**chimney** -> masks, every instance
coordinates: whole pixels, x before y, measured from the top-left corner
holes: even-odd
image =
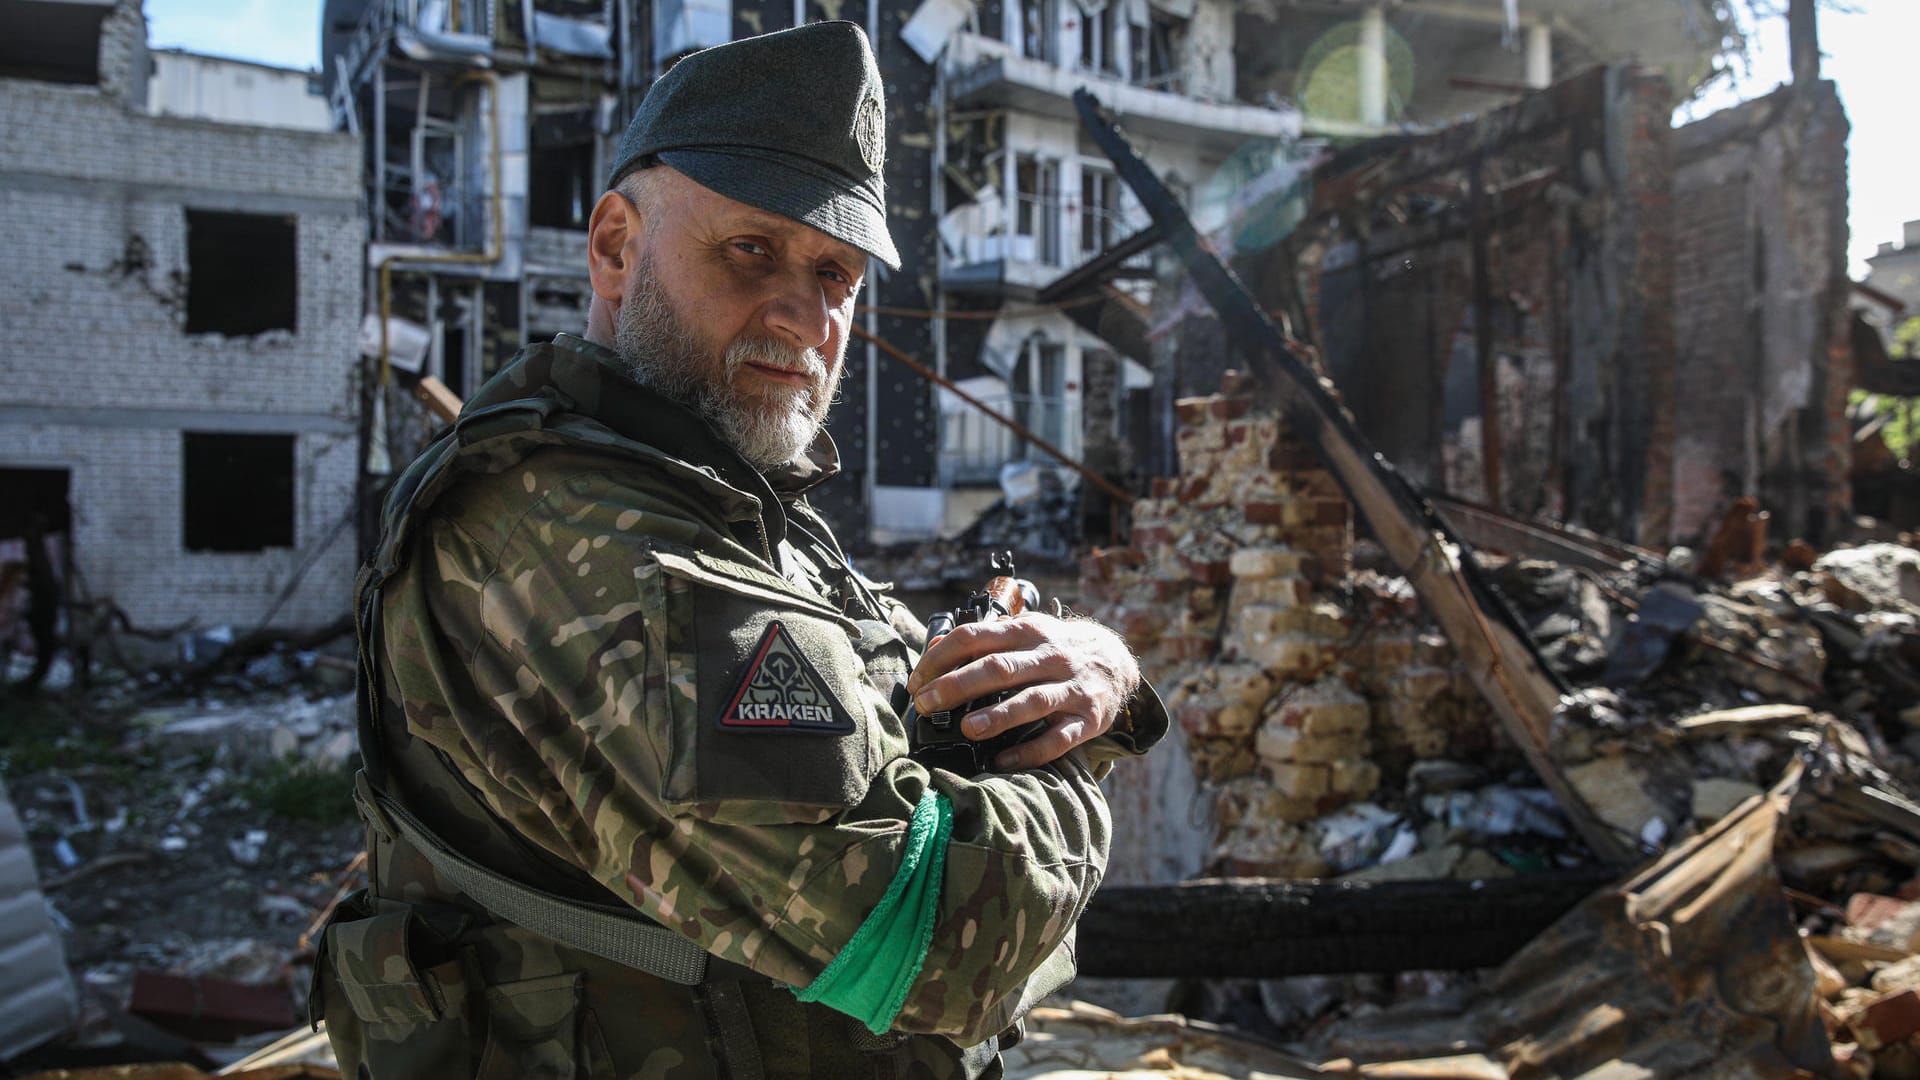
[[[1920,249],[1920,220],[1906,222],[1904,226],[1904,234],[1903,239],[1904,245],[1908,248]]]

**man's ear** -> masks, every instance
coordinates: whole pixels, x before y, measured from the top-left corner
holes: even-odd
[[[634,261],[632,241],[637,240],[644,225],[639,211],[620,192],[609,190],[598,199],[590,217],[588,232],[588,267],[592,290],[599,297],[617,305],[624,297]]]

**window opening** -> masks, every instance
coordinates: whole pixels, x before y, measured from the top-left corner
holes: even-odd
[[[100,82],[99,61],[102,22],[112,8],[107,5],[33,2],[29,0],[0,0],[0,77],[79,85],[96,85]]]
[[[1024,56],[1050,63],[1058,63],[1056,40],[1057,22],[1053,0],[1019,0],[1019,11],[1021,22],[1021,39]]]
[[[291,216],[246,214],[186,209],[188,272],[186,332],[246,336],[277,329],[297,330],[296,220]]]
[[[535,116],[531,134],[532,151],[529,157],[529,221],[534,226],[584,230],[598,193],[596,186],[593,110],[569,110]]]
[[[185,432],[183,436],[183,545],[188,551],[251,552],[294,545],[294,435]]]
[[[1048,341],[1036,336],[1023,348],[1012,379],[1012,401],[1015,417],[1025,429],[1054,446],[1067,449],[1068,405],[1065,395],[1066,353],[1065,344]],[[1036,451],[1029,440],[1020,439],[1018,457],[1027,460],[1038,460],[1047,456]]]
[[[479,92],[421,72],[384,77],[383,96],[384,140],[376,174],[381,190],[374,236],[387,241],[473,247],[485,236],[484,188],[473,180],[482,164],[471,157],[482,144],[473,137],[478,115]]]
[[[1117,177],[1108,170],[1092,166],[1083,166],[1081,172],[1080,250],[1083,258],[1095,255],[1113,246],[1121,237],[1122,227]]]
[[[1015,213],[1016,259],[1050,265],[1059,265],[1059,203],[1058,162],[1021,153],[1015,157]]]
[[[1117,75],[1118,67],[1115,45],[1115,0],[1110,1],[1093,14],[1083,9],[1079,16],[1081,35],[1080,67],[1084,70]]]
[[[1152,11],[1142,34],[1136,36],[1133,68],[1134,82],[1150,88],[1178,92],[1184,79],[1177,65],[1177,47],[1184,28],[1184,21],[1157,11]]]

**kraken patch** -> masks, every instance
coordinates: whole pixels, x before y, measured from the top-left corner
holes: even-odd
[[[851,732],[854,727],[852,717],[827,688],[827,683],[795,645],[790,635],[779,621],[771,622],[755,649],[738,686],[717,720],[721,728],[798,731],[840,734]]]

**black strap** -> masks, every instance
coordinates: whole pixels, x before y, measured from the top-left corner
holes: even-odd
[[[734,980],[718,980],[706,983],[698,991],[707,1023],[711,1049],[722,1064],[727,1080],[764,1080],[765,1070],[744,994],[739,982]]]

